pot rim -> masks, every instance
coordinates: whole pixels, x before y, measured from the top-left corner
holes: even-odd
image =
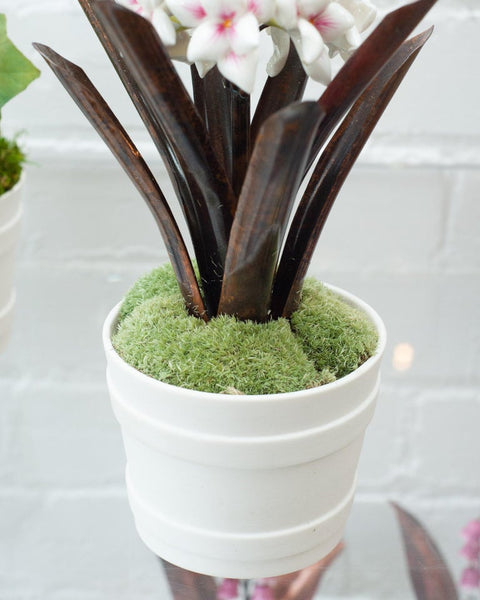
[[[106,318],[102,330],[102,335],[104,348],[109,360],[115,363],[133,378],[162,390],[169,391],[180,390],[189,392],[193,396],[205,401],[208,399],[227,400],[231,402],[246,403],[260,401],[276,400],[289,397],[293,399],[328,394],[332,391],[348,385],[368,371],[374,368],[381,359],[385,349],[387,337],[385,325],[378,313],[368,304],[356,296],[334,285],[322,282],[328,288],[339,295],[351,305],[363,311],[369,318],[376,328],[378,335],[378,341],[375,353],[354,371],[336,381],[315,387],[291,392],[282,392],[275,394],[258,394],[254,395],[244,394],[235,395],[223,393],[207,392],[177,386],[161,381],[143,373],[129,364],[120,357],[113,346],[111,339],[112,332],[117,323],[119,311],[123,300],[118,303],[111,309]]]

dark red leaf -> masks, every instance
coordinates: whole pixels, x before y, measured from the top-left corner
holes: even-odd
[[[458,600],[457,589],[443,557],[434,541],[419,520],[414,517],[397,504],[392,502],[401,529],[409,567],[410,578],[418,600]]]
[[[117,159],[147,203],[160,230],[187,306],[191,313],[204,316],[205,312],[202,299],[192,265],[182,237],[165,198],[143,158],[122,126],[102,97],[81,68],[65,59],[48,47],[40,44],[33,45],[47,62],[71,96]]]

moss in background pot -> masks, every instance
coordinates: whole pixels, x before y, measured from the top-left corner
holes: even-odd
[[[117,352],[126,362],[145,374],[169,384],[201,391],[219,393],[269,394],[295,391],[328,383],[354,370],[375,352],[377,341],[377,334],[374,326],[362,312],[348,305],[335,294],[316,281],[310,280],[306,283],[301,304],[291,321],[280,319],[260,324],[249,321],[240,321],[230,316],[222,316],[212,319],[208,323],[187,314],[171,267],[166,265],[139,279],[127,295],[121,308],[119,325],[112,341]]]
[[[3,106],[28,87],[28,85],[40,75],[40,71],[33,65],[11,41],[7,35],[7,23],[5,14],[0,13],[0,120],[1,120]],[[20,178],[25,158],[15,139],[10,140],[0,135],[0,195],[12,189]]]
[[[1,195],[13,188],[19,180],[22,172],[22,169],[26,159],[24,154],[15,140],[10,140],[0,137],[0,195]]]

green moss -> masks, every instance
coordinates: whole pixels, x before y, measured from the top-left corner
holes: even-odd
[[[177,281],[172,268],[168,263],[139,278],[129,291],[121,307],[120,314],[120,322],[126,317],[138,306],[149,299],[159,295],[166,297],[172,296],[178,299],[181,299]]]
[[[290,322],[282,319],[262,324],[238,321],[234,317],[224,316],[213,319],[207,324],[201,320],[187,315],[171,268],[166,265],[139,279],[125,299],[118,328],[112,344],[123,359],[142,372],[167,383],[199,391],[256,394],[288,392],[328,383],[353,370],[375,351],[377,339],[374,327],[363,314],[350,307],[319,283],[310,280],[305,284],[301,306]]]
[[[25,160],[25,156],[15,140],[7,140],[6,138],[0,137],[0,195],[1,195],[11,189],[19,180]]]
[[[375,352],[378,340],[376,329],[369,319],[360,311],[346,303],[338,296],[321,284],[311,279],[306,281],[302,293],[302,301],[297,311],[292,315],[291,322],[292,328],[300,340],[306,353],[314,363],[318,370],[328,369],[338,378],[343,377],[357,368]]]

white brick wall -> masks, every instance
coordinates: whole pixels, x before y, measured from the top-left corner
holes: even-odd
[[[147,209],[76,107],[30,47],[31,40],[46,43],[86,69],[133,135],[163,181],[165,176],[151,146],[75,0],[0,0],[0,11],[8,14],[10,36],[43,70],[42,78],[3,111],[2,127],[7,134],[23,129],[30,156],[24,232],[17,265],[18,302],[14,333],[8,351],[0,357],[0,600],[150,600],[168,597],[158,563],[136,538],[124,491],[122,445],[105,390],[100,328],[107,311],[141,273],[166,260],[165,250]],[[394,498],[424,520],[441,545],[457,576],[460,570],[458,530],[480,512],[480,428],[480,323],[478,316],[480,285],[479,187],[480,183],[480,89],[476,59],[480,53],[478,0],[440,0],[424,24],[436,23],[435,33],[405,81],[339,198],[318,248],[313,273],[354,292],[373,304],[386,320],[389,336],[382,393],[375,419],[369,431],[360,469],[359,492],[347,536],[347,550],[325,581],[325,598],[413,599],[407,579],[398,529],[385,500]],[[400,342],[409,342],[416,352],[411,369],[398,373],[392,366],[392,350]],[[402,1],[381,0],[382,10],[397,7]]]

